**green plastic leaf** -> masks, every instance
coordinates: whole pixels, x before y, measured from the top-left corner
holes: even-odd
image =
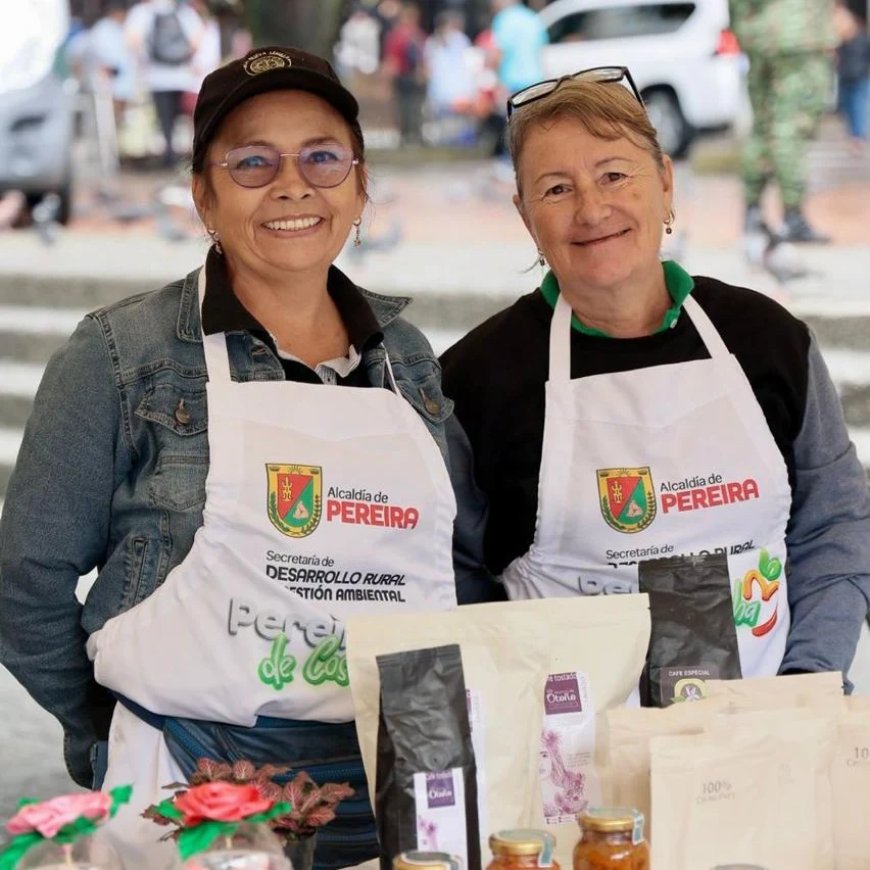
[[[292,812],[292,805],[288,802],[281,801],[274,804],[269,810],[246,817],[244,821],[252,823],[264,823]]]
[[[159,804],[155,808],[159,814],[173,820],[180,820],[183,818],[183,814],[175,805],[172,799],[165,799]]]
[[[97,824],[92,820],[84,816],[80,816],[72,822],[62,827],[51,839],[55,842],[62,844],[74,843],[79,837],[93,835],[97,829]]]
[[[109,813],[110,818],[113,818],[121,806],[129,802],[132,791],[132,785],[126,785],[124,786],[119,786],[110,790],[109,794],[112,799],[112,804]]]
[[[208,820],[195,826],[183,829],[178,839],[179,856],[184,860],[208,848],[219,836],[232,837],[238,828],[238,822],[223,822]]]
[[[44,842],[42,835],[35,831],[13,837],[8,843],[2,853],[0,853],[0,870],[14,870],[27,851],[31,848],[39,843]]]

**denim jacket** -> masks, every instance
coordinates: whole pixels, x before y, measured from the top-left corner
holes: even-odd
[[[111,704],[96,683],[85,650],[85,639],[109,619],[147,598],[186,556],[201,522],[209,457],[205,369],[195,271],[184,280],[90,313],[49,363],[39,389],[7,495],[0,530],[0,659],[41,705],[58,718],[64,728],[66,765],[76,782],[90,784],[89,750],[98,738],[104,738]],[[362,362],[372,385],[385,386],[385,349],[400,392],[419,414],[448,461],[447,424],[453,405],[441,392],[439,364],[421,332],[398,316],[409,300],[364,292],[384,335],[383,344],[363,352]],[[246,331],[226,335],[232,376],[238,381],[283,380],[283,367],[271,349]],[[78,578],[97,568],[98,576],[82,607],[75,596]],[[460,601],[481,598],[458,583]],[[459,501],[464,486],[452,471]]]

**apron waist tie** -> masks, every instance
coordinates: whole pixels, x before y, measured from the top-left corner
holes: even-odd
[[[193,774],[198,759],[204,757],[230,763],[244,759],[258,766],[267,763],[289,766],[291,770],[273,779],[280,784],[286,783],[304,769],[318,785],[328,782],[347,782],[356,793],[338,805],[335,819],[318,831],[314,862],[315,870],[330,870],[362,863],[378,856],[376,829],[354,723],[324,723],[315,721],[260,717],[252,727],[167,716],[148,710],[125,696],[114,693],[119,703],[144,722],[162,732],[167,748],[187,779]]]

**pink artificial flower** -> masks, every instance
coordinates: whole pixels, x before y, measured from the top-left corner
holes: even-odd
[[[176,797],[174,803],[177,809],[183,813],[182,826],[194,825],[204,820],[210,820],[226,822],[239,821],[255,814],[267,811],[273,806],[274,801],[263,797],[255,785],[240,785],[223,782],[209,782],[191,788]]]
[[[111,795],[99,792],[92,792],[59,796],[43,802],[25,805],[9,821],[5,827],[14,836],[35,831],[48,839],[53,838],[59,830],[82,816],[99,823],[105,821],[108,817],[112,802]]]

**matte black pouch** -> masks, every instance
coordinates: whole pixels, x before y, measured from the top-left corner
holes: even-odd
[[[639,591],[649,595],[651,624],[651,634],[646,663],[640,682],[640,697],[642,706],[664,707],[676,702],[699,699],[704,696],[706,679],[738,679],[742,677],[733,611],[731,586],[726,555],[722,552],[688,556],[678,556],[640,562],[638,566]]]
[[[477,773],[467,709],[467,697],[459,645],[407,651],[376,657],[380,678],[380,703],[377,748],[375,807],[382,870],[391,870],[393,858],[400,853],[418,849],[418,811],[415,792],[415,774],[446,774],[456,768],[461,769],[465,812],[465,835],[468,870],[480,870],[481,864],[477,793]]]

